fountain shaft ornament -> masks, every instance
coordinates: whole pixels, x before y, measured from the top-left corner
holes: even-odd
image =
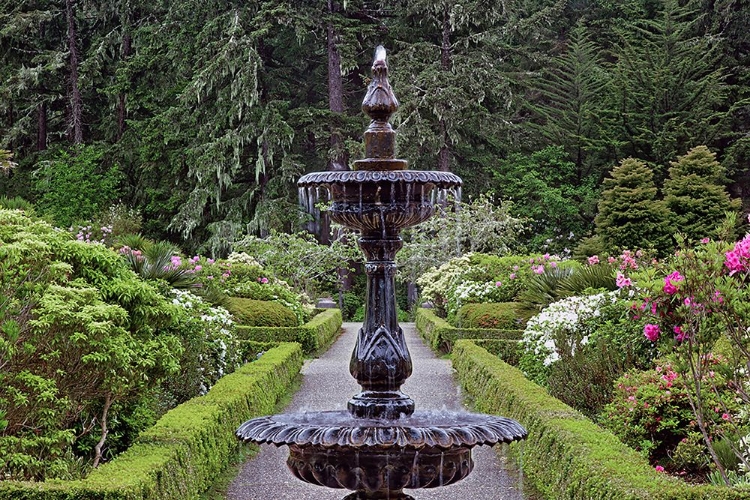
[[[331,202],[329,213],[332,220],[360,233],[358,243],[366,258],[367,285],[364,323],[358,333],[349,368],[362,390],[348,401],[347,410],[277,415],[252,419],[241,425],[236,434],[243,441],[290,446],[290,455],[287,464],[294,475],[304,481],[329,487],[355,490],[347,499],[410,499],[403,488],[428,488],[449,485],[467,476],[473,467],[471,447],[512,442],[526,437],[526,431],[518,422],[504,417],[456,412],[415,412],[415,402],[400,389],[412,371],[412,361],[397,319],[395,288],[395,256],[403,244],[399,234],[401,230],[423,222],[434,214],[436,204],[460,195],[461,178],[448,172],[406,170],[407,161],[395,158],[395,132],[388,121],[399,106],[389,83],[385,49],[378,46],[372,68],[373,77],[361,107],[372,120],[364,134],[366,158],[354,162],[354,170],[319,172],[305,175],[298,181],[301,205],[311,208],[317,198]]]

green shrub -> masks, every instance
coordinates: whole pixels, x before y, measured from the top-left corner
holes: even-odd
[[[478,328],[516,329],[523,326],[523,321],[518,314],[518,304],[511,302],[506,302],[502,303],[492,303],[468,304],[461,307],[456,317],[456,323],[458,327]]]
[[[314,353],[327,346],[336,338],[342,323],[341,311],[337,309],[327,309],[312,318],[309,322],[299,327],[260,327],[238,326],[237,331],[238,337],[243,340],[263,343],[272,342],[297,342],[301,344],[305,353]]]
[[[119,196],[119,184],[122,178],[122,174],[117,166],[108,166],[104,154],[104,149],[97,146],[75,146],[68,151],[62,150],[53,154],[49,161],[40,162],[35,190],[38,196],[37,206],[41,212],[51,216],[60,227],[68,227],[76,223],[92,219],[113,202]]]
[[[228,304],[228,308],[230,312],[235,318],[239,325],[248,326],[260,326],[289,327],[298,325],[297,318],[290,309],[276,302],[256,300],[236,297],[231,297]]]
[[[295,344],[283,344],[269,347],[257,361],[244,365],[233,374],[222,378],[206,395],[185,403],[167,413],[152,427],[141,434],[133,446],[114,460],[101,466],[82,481],[56,481],[34,482],[0,481],[0,497],[24,500],[154,500],[198,498],[227,467],[241,445],[233,433],[240,424],[250,418],[270,414],[298,376],[303,360],[301,349]]]
[[[526,442],[509,445],[509,453],[521,463],[525,479],[546,499],[594,500],[750,500],[750,491],[721,487],[688,485],[656,471],[642,456],[622,443],[611,433],[599,427],[582,415],[548,394],[544,389],[525,378],[520,370],[513,368],[471,341],[463,340],[455,344],[452,360],[463,389],[471,396],[478,411],[506,416],[518,420],[528,431]]]
[[[110,429],[101,427],[103,421],[115,422],[125,414],[131,402],[138,400],[179,368],[178,363],[182,350],[179,339],[171,331],[177,312],[175,307],[151,285],[138,279],[116,252],[102,246],[73,241],[69,235],[18,211],[0,210],[0,333],[0,358],[4,361],[0,375],[0,406],[4,411],[5,428],[0,439],[0,449],[12,459],[0,463],[0,477],[25,478],[67,477],[82,469],[76,462],[96,463],[104,453],[82,457],[73,456],[74,445],[86,434],[108,435]]]
[[[455,341],[459,339],[489,339],[512,340],[517,341],[521,338],[523,331],[514,329],[457,328],[453,327],[445,320],[437,316],[432,310],[421,308],[417,310],[415,318],[415,324],[417,329],[420,334],[428,343],[434,351],[450,352]]]
[[[668,468],[678,469],[678,465],[671,467],[673,457],[679,444],[693,434],[699,432],[683,377],[678,374],[669,360],[659,360],[654,369],[643,371],[630,371],[617,380],[614,399],[604,410],[600,421],[624,442],[634,449],[640,451],[654,463],[658,462]],[[722,420],[722,414],[737,414],[738,406],[737,401],[723,390],[728,383],[721,375],[720,361],[717,357],[714,361],[715,371],[710,383],[716,391],[705,391],[703,404],[711,410],[706,412],[706,417],[711,419],[711,426],[718,435],[730,430],[730,423]],[[688,446],[684,445],[679,460],[689,462],[686,458]],[[704,455],[707,451],[703,445]]]

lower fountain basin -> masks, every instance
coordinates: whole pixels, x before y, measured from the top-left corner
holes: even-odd
[[[419,411],[396,420],[356,418],[346,411],[325,411],[296,413],[260,417],[247,421],[235,433],[242,441],[290,446],[290,454],[287,465],[296,477],[307,482],[333,488],[343,488],[357,491],[351,498],[375,498],[405,499],[412,498],[401,493],[402,488],[428,488],[452,484],[466,477],[472,470],[471,448],[478,445],[491,445],[524,439],[528,433],[516,420],[498,416],[460,412],[438,411]]]

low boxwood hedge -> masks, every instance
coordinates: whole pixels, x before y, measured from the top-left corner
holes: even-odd
[[[622,443],[611,433],[601,428],[578,412],[548,394],[544,389],[525,378],[521,371],[507,364],[472,341],[460,340],[454,346],[452,360],[460,382],[465,391],[472,396],[477,410],[486,413],[503,415],[517,420],[526,427],[529,435],[526,441],[509,445],[510,452],[521,463],[526,480],[547,499],[596,500],[750,500],[750,492],[707,485],[693,486],[656,471],[642,456]]]
[[[228,311],[233,315],[238,325],[247,326],[267,327],[270,326],[294,327],[299,325],[298,319],[291,309],[275,301],[268,301],[237,297],[230,297],[227,306]]]
[[[498,303],[475,303],[463,305],[456,314],[455,323],[459,328],[475,328],[498,329],[514,330],[519,328],[524,325],[524,321],[521,317],[519,309],[519,303],[515,302],[502,302]]]
[[[240,339],[258,342],[297,342],[301,344],[305,353],[312,353],[317,352],[329,346],[337,336],[342,324],[342,317],[340,309],[327,309],[316,315],[304,325],[296,327],[255,327],[237,326],[237,334]]]
[[[151,428],[142,433],[130,448],[114,460],[99,467],[84,480],[72,481],[55,480],[42,482],[0,482],[0,498],[23,500],[132,500],[183,499],[198,498],[230,463],[240,444],[234,435],[236,428],[247,419],[273,412],[278,401],[289,389],[298,375],[303,362],[303,352],[297,343],[283,343],[266,351],[258,360],[243,366],[233,373],[220,379],[205,396],[195,398],[169,411]]]
[[[433,350],[437,351],[450,352],[455,341],[462,339],[492,339],[517,341],[521,339],[524,330],[510,329],[462,328],[457,328],[438,316],[431,309],[421,308],[416,312],[415,323],[416,327],[421,336],[425,339]]]

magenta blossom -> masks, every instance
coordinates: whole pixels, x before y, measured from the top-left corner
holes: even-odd
[[[600,261],[598,256],[597,255],[593,255],[593,256],[588,257],[588,264],[590,265],[594,265],[599,263]]]
[[[616,280],[616,284],[618,288],[622,288],[631,286],[632,284],[632,280],[620,272],[617,272]]]
[[[679,342],[683,342],[688,339],[688,334],[682,330],[681,326],[678,325],[673,327],[673,331],[675,335],[675,340]]]
[[[659,326],[655,324],[646,324],[644,327],[644,335],[649,341],[654,342],[659,339],[660,330]]]
[[[663,291],[669,295],[673,295],[678,292],[678,287],[674,284],[684,281],[684,277],[677,271],[675,271],[664,278],[664,283]]]

